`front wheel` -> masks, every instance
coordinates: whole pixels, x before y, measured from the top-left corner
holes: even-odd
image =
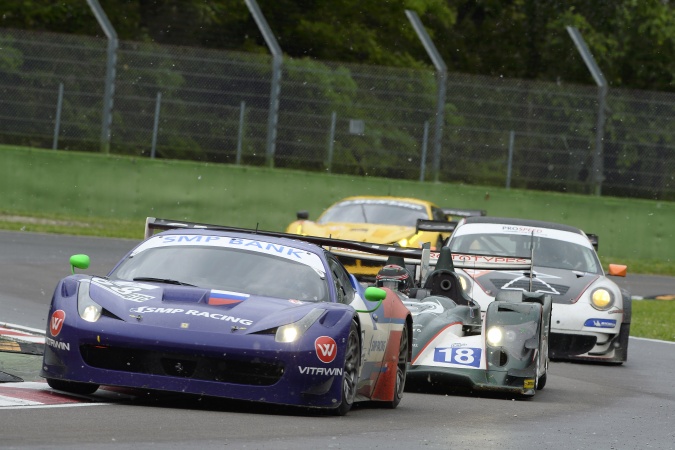
[[[98,384],[86,383],[78,382],[47,378],[46,380],[48,385],[54,389],[75,394],[83,395],[87,395],[92,394],[98,390],[99,386]]]
[[[357,391],[358,376],[360,371],[361,357],[361,347],[359,339],[358,327],[355,321],[352,321],[345,349],[345,360],[343,370],[341,394],[341,400],[339,405],[334,411],[336,415],[343,416],[347,414],[353,405]]]

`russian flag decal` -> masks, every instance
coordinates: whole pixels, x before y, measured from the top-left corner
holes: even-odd
[[[209,296],[208,305],[221,305],[234,304],[239,303],[249,298],[249,294],[245,294],[227,291],[219,290],[212,290]]]

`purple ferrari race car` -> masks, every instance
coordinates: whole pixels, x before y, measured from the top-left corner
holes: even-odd
[[[80,394],[93,393],[101,385],[160,390],[331,410],[338,415],[346,414],[356,401],[379,401],[395,409],[402,397],[411,348],[412,316],[397,295],[388,289],[364,288],[323,245],[366,250],[368,244],[319,238],[305,238],[277,233],[148,218],[145,240],[132,250],[105,276],[74,274],[63,279],[57,284],[50,308],[42,374],[52,388]],[[86,269],[90,260],[85,254],[71,257],[72,268]]]

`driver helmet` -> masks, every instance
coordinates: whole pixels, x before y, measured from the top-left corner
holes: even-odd
[[[386,265],[380,270],[376,276],[376,283],[377,287],[385,287],[395,291],[407,292],[413,285],[409,272],[399,265],[389,264],[391,265]]]

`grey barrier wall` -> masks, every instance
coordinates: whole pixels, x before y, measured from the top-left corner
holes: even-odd
[[[117,55],[110,153],[252,165],[265,165],[271,74],[271,56],[121,41]],[[396,178],[433,180],[431,145],[438,97],[434,70],[407,69],[285,58],[282,67],[278,124],[273,164],[277,167]],[[455,74],[448,74],[439,181],[585,193],[593,193],[593,161],[598,109],[597,87]],[[79,36],[0,29],[0,143],[82,151],[99,152],[106,63],[106,39]],[[675,94],[609,89],[604,136],[602,195],[675,200]]]

